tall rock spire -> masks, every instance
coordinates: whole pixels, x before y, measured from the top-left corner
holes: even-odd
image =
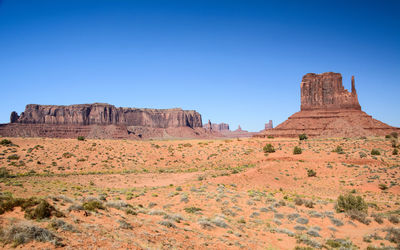
[[[355,86],[355,80],[353,75],[351,80],[352,88],[352,94],[355,95],[357,94]]]

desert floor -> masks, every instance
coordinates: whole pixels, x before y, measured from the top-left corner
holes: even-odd
[[[373,137],[354,139],[343,138],[321,139],[257,139],[142,141],[118,140],[92,140],[33,138],[0,138],[12,140],[0,146],[0,228],[1,248],[51,248],[84,249],[88,248],[121,249],[306,249],[312,248],[375,249],[397,249],[400,244],[400,157],[393,154],[392,138]],[[334,208],[339,195],[361,196],[368,205],[368,211],[363,213],[339,212]],[[265,154],[262,147],[271,143],[276,152]],[[302,154],[292,154],[295,146],[302,148]],[[371,155],[372,148],[378,150],[381,155]],[[332,152],[339,146],[343,149],[338,152]],[[314,170],[316,176],[308,176]]]

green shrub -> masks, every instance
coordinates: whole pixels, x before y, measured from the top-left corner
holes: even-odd
[[[0,145],[7,146],[12,145],[12,141],[7,139],[4,139],[0,141]]]
[[[375,149],[372,149],[371,151],[371,155],[380,155],[381,154],[379,150]]]
[[[392,151],[392,155],[398,155],[398,149],[396,148]]]
[[[263,148],[264,153],[271,153],[275,152],[275,151],[274,147],[270,144],[266,144]]]
[[[62,213],[58,211],[51,205],[46,201],[45,200],[41,200],[39,204],[34,208],[27,209],[25,214],[25,218],[30,219],[43,219],[51,217],[53,215],[57,217],[62,217],[63,215]]]
[[[343,148],[341,146],[337,146],[336,149],[335,149],[331,152],[333,152],[340,153],[338,154],[344,153]]]
[[[363,152],[359,152],[360,158],[366,158],[367,156],[367,154]]]
[[[85,137],[83,136],[79,136],[78,135],[77,140],[82,141],[86,140],[85,139]]]
[[[385,184],[379,184],[378,187],[379,185],[379,189],[384,190],[388,189],[388,186]]]
[[[394,138],[398,138],[398,133],[396,132],[392,132],[390,135]]]
[[[316,176],[316,172],[312,169],[308,169],[307,172],[307,176],[310,177],[315,177]]]
[[[93,200],[86,202],[82,205],[84,209],[84,210],[91,211],[97,211],[99,209],[103,209],[101,210],[105,209],[105,208],[102,203],[103,202],[101,202],[97,200]]]
[[[353,210],[367,212],[368,208],[367,204],[361,196],[353,196],[353,195],[349,193],[349,194],[339,196],[336,203],[335,208],[337,212],[347,212]]]
[[[308,138],[309,137],[305,134],[300,134],[299,136],[299,140],[307,140]]]
[[[13,155],[9,155],[7,158],[7,159],[12,160],[17,160],[21,157],[20,156],[16,154],[11,154]]]
[[[302,149],[300,147],[296,146],[295,147],[293,150],[293,154],[302,154]]]
[[[8,178],[13,176],[11,174],[10,176],[9,170],[4,167],[0,167],[0,178]]]
[[[185,212],[190,213],[195,213],[199,211],[202,211],[202,209],[197,207],[186,207],[188,208],[184,208]]]
[[[274,139],[274,136],[270,135],[268,135],[267,138],[270,139]]]

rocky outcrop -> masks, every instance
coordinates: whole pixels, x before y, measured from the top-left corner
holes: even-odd
[[[179,108],[173,109],[150,109],[128,108],[118,108],[110,104],[98,103],[92,104],[84,104],[64,106],[28,104],[20,116],[15,112],[11,113],[10,123],[37,124],[68,125],[112,125],[141,126],[157,128],[184,127],[188,127],[193,128],[198,127],[202,127],[201,115],[195,111],[187,111]]]
[[[340,73],[327,72],[329,73],[318,74],[310,73],[304,76],[301,83],[301,110],[326,110],[349,109],[361,110],[361,107],[359,103],[354,81],[354,75],[352,78],[352,93],[348,92],[344,87],[342,83],[342,77]]]
[[[352,86],[351,93],[344,89],[342,82],[342,76],[338,73],[329,72],[321,74],[308,73],[304,76],[301,83],[301,111],[294,114],[285,121],[273,129],[267,129],[256,135],[256,137],[264,137],[268,136],[283,137],[296,137],[300,134],[304,133],[310,136],[317,137],[348,137],[363,136],[384,135],[394,131],[398,131],[399,129],[388,125],[373,118],[361,110],[355,86],[354,75],[351,80]]]
[[[26,106],[26,110],[19,115],[15,112],[10,113],[10,124],[0,124],[0,136],[15,137],[21,136],[28,137],[45,137],[68,138],[75,138],[79,136],[90,138],[133,139],[166,138],[209,138],[215,136],[202,128],[202,124],[201,115],[195,111],[191,110],[183,110],[179,108],[171,109],[150,109],[128,108],[118,108],[110,104],[98,103],[86,104],[64,106],[31,104]]]
[[[265,130],[270,129],[274,128],[273,127],[273,123],[272,120],[268,120],[270,121],[267,123],[265,123]]]
[[[231,130],[229,128],[229,124],[223,123],[215,124],[217,123],[211,123],[211,121],[209,121],[209,123],[203,125],[204,128],[208,130],[216,131],[220,132],[227,131]]]

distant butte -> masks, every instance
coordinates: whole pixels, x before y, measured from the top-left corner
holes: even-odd
[[[355,85],[354,75],[351,80],[352,89],[351,92],[345,89],[342,83],[342,75],[339,73],[328,72],[320,74],[311,73],[304,75],[301,84],[301,111],[294,114],[285,121],[273,129],[266,129],[255,136],[258,137],[265,137],[269,136],[280,137],[295,137],[303,133],[315,137],[343,137],[366,136],[384,135],[394,131],[399,131],[399,128],[390,126],[373,118],[361,110]]]
[[[26,106],[25,111],[19,115],[15,112],[10,113],[10,124],[0,124],[0,136],[16,137],[20,136],[29,137],[42,137],[75,138],[78,136],[82,136],[90,138],[132,139],[159,138],[210,138],[212,135],[202,128],[202,119],[200,114],[193,110],[183,110],[179,108],[169,109],[153,109],[116,107],[112,105],[104,103],[95,103],[91,104],[83,104],[63,106],[30,104]]]

